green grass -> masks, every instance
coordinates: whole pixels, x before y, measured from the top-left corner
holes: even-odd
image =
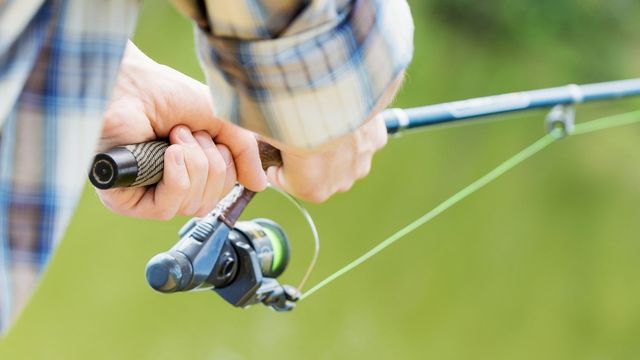
[[[146,284],[143,271],[148,258],[172,245],[185,218],[163,223],[128,219],[108,213],[88,186],[75,217],[31,304],[0,347],[0,359],[389,359],[637,359],[640,355],[640,240],[640,190],[640,127],[636,125],[576,137],[552,146],[301,303],[293,313],[278,314],[261,307],[234,310],[212,292],[169,295],[155,294]],[[420,132],[392,140],[376,158],[372,173],[349,192],[308,208],[316,220],[323,241],[320,261],[309,283],[316,283],[465,186],[542,135],[544,112],[534,112],[476,125]],[[454,31],[456,19],[439,19],[424,2],[412,1],[417,21],[416,56],[397,106],[411,106],[533,88],[637,76],[640,66],[635,48],[638,38],[619,40],[615,29],[583,27],[596,34],[592,41],[609,52],[604,59],[589,53],[588,41],[542,32],[545,24],[525,22],[522,34],[529,37],[522,43],[501,39],[476,43],[469,32]],[[199,78],[189,25],[164,3],[147,3],[135,41],[154,58]],[[292,240],[292,262],[283,279],[297,283],[312,253],[312,242],[300,215],[275,193],[260,194],[246,216],[273,218],[284,226]],[[578,109],[579,122],[638,108],[640,101],[629,100],[584,106]],[[637,23],[631,12],[622,22]]]

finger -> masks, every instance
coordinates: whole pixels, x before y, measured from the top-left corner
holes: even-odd
[[[226,165],[225,161],[219,152],[209,134],[203,131],[199,131],[193,135],[200,146],[208,162],[207,177],[205,184],[204,191],[200,204],[200,208],[196,211],[195,215],[202,217],[209,213],[216,205],[223,194],[223,188],[225,184],[226,170]]]
[[[278,166],[272,166],[266,169],[266,174],[267,178],[270,185],[290,194],[295,196],[294,192],[290,188],[286,179],[283,175],[282,167]]]
[[[177,124],[188,124],[191,130],[203,130],[207,132],[214,138],[215,142],[227,145],[233,156],[239,182],[251,190],[258,191],[264,190],[267,185],[267,181],[259,157],[255,136],[250,132],[234,125],[223,121],[213,115],[214,111],[213,105],[208,87],[170,68],[162,67],[167,82],[171,84],[171,96],[164,96],[161,101],[157,101],[152,114],[148,114],[154,130],[158,137],[164,137],[172,131],[172,127]]]
[[[223,123],[220,131],[215,138],[215,143],[226,145],[232,154],[235,164],[238,181],[243,185],[253,191],[261,191],[265,189],[267,185],[267,178],[265,174],[260,160],[257,142],[253,133],[229,123]]]
[[[316,186],[308,186],[308,181],[306,186],[299,188],[293,186],[287,179],[284,173],[284,168],[273,166],[267,169],[266,174],[270,184],[275,187],[292,195],[300,199],[317,204],[326,201],[333,192],[326,188],[330,182],[325,182]]]
[[[171,130],[170,137],[170,143],[181,144],[184,154],[184,160],[190,182],[190,186],[188,194],[181,205],[180,212],[183,215],[194,215],[196,211],[200,208],[204,194],[208,175],[208,160],[203,150],[198,143],[189,129],[186,126],[180,125]]]
[[[105,190],[95,189],[101,202],[107,209],[126,216],[140,217],[136,210],[140,199],[144,196],[146,189],[141,187],[134,187],[132,188],[114,188]]]
[[[231,153],[227,146],[221,144],[217,144],[216,146],[220,155],[223,159],[226,167],[226,177],[224,183],[222,194],[223,196],[227,194],[235,184],[237,181],[236,167]]]
[[[343,193],[348,191],[352,188],[356,181],[350,180],[344,182],[338,187],[337,188],[335,192],[339,193]]]
[[[358,154],[363,154],[377,151],[386,145],[387,139],[387,135],[386,126],[381,116],[376,116],[365,123],[354,132],[353,135]]]
[[[162,220],[168,220],[177,215],[181,205],[188,194],[190,185],[188,174],[185,164],[183,149],[180,145],[171,145],[166,150],[164,156],[164,170],[162,180],[154,187],[150,187],[145,193],[136,206],[136,216],[147,218]]]
[[[373,132],[372,137],[372,142],[376,151],[381,149],[387,144],[388,138],[388,134],[384,119],[380,116],[376,116],[372,121]]]
[[[361,158],[357,166],[356,173],[355,175],[357,180],[365,177],[370,173],[373,155],[372,153],[361,157]]]

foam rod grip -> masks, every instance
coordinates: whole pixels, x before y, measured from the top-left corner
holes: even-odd
[[[96,154],[89,173],[89,179],[94,186],[100,189],[107,189],[119,187],[137,187],[153,185],[161,180],[164,167],[164,153],[170,143],[164,141],[153,141],[138,144],[119,146],[102,153]],[[260,155],[264,170],[271,166],[277,166],[282,164],[280,151],[266,142],[258,141]]]

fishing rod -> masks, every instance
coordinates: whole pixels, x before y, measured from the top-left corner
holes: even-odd
[[[382,113],[389,134],[393,134],[404,130],[460,121],[512,112],[543,108],[549,108],[561,105],[569,105],[595,101],[612,100],[636,95],[640,95],[640,78],[583,85],[570,84],[565,86],[484,97],[407,109],[389,109]]]
[[[636,95],[640,95],[640,78],[583,85],[570,84],[565,86],[476,98],[465,100],[405,109],[394,108],[383,111],[380,116],[384,119],[388,134],[395,134],[407,130],[469,120],[512,112],[542,108],[559,107],[586,102],[612,100]],[[91,183],[99,189],[153,185],[161,179],[163,166],[163,154],[169,144],[165,141],[151,141],[139,144],[118,146],[108,151],[96,155],[89,176]],[[265,166],[278,165],[281,160],[277,150],[265,142],[259,142],[261,157]],[[562,118],[554,115],[548,121],[550,127]]]
[[[398,239],[437,215],[548,145],[555,139],[564,137],[576,130],[573,104],[602,100],[611,100],[640,94],[640,79],[625,80],[583,85],[572,84],[567,86],[484,97],[408,109],[388,109],[379,114],[384,119],[389,135],[406,130],[512,112],[540,108],[552,108],[546,118],[547,136],[530,146],[419,219],[384,241],[376,247],[318,284],[303,295],[300,291],[313,266],[318,247],[313,262],[299,286],[281,285],[277,279],[285,270],[290,257],[289,242],[284,230],[275,222],[265,219],[236,222],[255,194],[238,183],[210,214],[202,218],[193,218],[179,230],[179,240],[170,250],[154,256],[146,266],[146,275],[149,285],[158,292],[167,293],[206,289],[213,289],[233,306],[242,307],[262,303],[279,311],[290,311],[298,300],[305,297],[356,266]],[[162,177],[164,152],[169,144],[165,141],[152,141],[144,143],[120,146],[96,155],[88,177],[93,185],[101,190],[119,187],[148,186],[157,183]],[[279,150],[264,142],[259,141],[259,150],[264,169],[283,164]],[[585,124],[579,131],[583,133],[626,123],[625,118],[621,121],[614,119],[614,125]],[[317,241],[317,234],[311,220],[307,215]]]

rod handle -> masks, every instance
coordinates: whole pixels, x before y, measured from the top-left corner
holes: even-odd
[[[89,179],[96,188],[103,189],[108,189],[122,187],[139,187],[153,185],[161,180],[164,167],[164,154],[169,145],[167,141],[150,141],[137,144],[118,146],[96,155],[91,166],[89,174]],[[278,166],[282,164],[281,154],[279,150],[266,142],[258,140],[259,153],[264,171],[271,166]]]

